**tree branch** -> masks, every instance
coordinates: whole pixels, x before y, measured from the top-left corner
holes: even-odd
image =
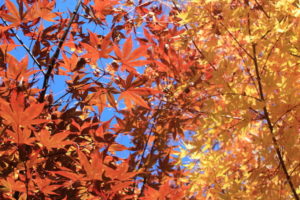
[[[297,195],[295,187],[288,172],[287,168],[285,163],[277,140],[275,137],[274,132],[274,128],[272,123],[270,119],[269,113],[266,106],[263,107],[264,117],[267,122],[267,124],[271,134],[273,144],[278,158],[286,178],[294,197],[294,199],[299,200],[299,196]],[[257,61],[256,52],[256,46],[253,42],[252,44],[253,60],[254,64],[257,81],[258,83],[260,100],[265,101],[261,79],[259,71],[259,66]]]
[[[42,89],[41,94],[40,92],[39,102],[43,102],[49,85],[48,85],[50,77],[56,61],[59,55],[64,42],[69,32],[71,26],[79,9],[81,2],[81,0],[78,0],[75,8],[72,14],[71,18],[63,35],[60,40],[57,48],[54,54],[51,59],[51,62],[45,75],[44,78]]]
[[[285,115],[286,115],[290,112],[292,111],[299,106],[300,106],[300,104],[298,104],[294,106],[287,110],[285,110],[287,111],[283,113],[273,124],[274,127]]]
[[[26,198],[28,198],[29,192],[29,184],[28,171],[26,163],[26,161],[23,162],[23,163],[25,171],[25,184],[26,194]]]
[[[150,138],[152,135],[154,126],[157,119],[159,115],[161,109],[162,103],[162,101],[161,100],[158,106],[158,111],[154,114],[153,118],[153,122],[150,128],[150,131],[146,141],[146,143],[143,150],[141,157],[137,165],[137,170],[141,168],[143,163],[145,164],[145,162],[143,162],[145,158],[144,158],[148,145],[149,147],[149,142]],[[147,178],[145,177],[143,181],[143,185],[139,194],[139,196],[140,198],[143,193],[143,192]],[[154,146],[156,140],[154,140],[150,152],[150,156]],[[145,169],[146,171],[148,167],[146,165]],[[136,177],[135,180],[136,182]],[[149,113],[150,115],[150,112]]]
[[[213,70],[216,71],[216,69],[214,65],[207,59],[206,58],[206,57],[203,52],[198,46],[194,40],[195,39],[191,39],[192,42],[197,51],[201,56],[201,57],[205,59]],[[177,5],[174,1],[175,0],[172,0],[172,2],[175,8],[179,11],[179,9]],[[184,26],[185,30],[189,30],[189,29],[185,23]]]
[[[44,70],[43,72],[42,67],[41,65],[38,61],[33,55],[29,48],[26,45],[20,38],[17,34],[13,29],[8,30],[11,32],[18,41],[23,47],[33,60],[37,65],[43,74],[45,75]],[[5,26],[8,26],[7,22],[2,18],[0,17]]]

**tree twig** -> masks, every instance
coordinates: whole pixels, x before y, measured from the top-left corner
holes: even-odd
[[[33,55],[33,54],[23,41],[21,39],[13,29],[8,30],[11,32],[18,41],[23,47],[33,60],[37,65],[43,74],[45,75],[44,70],[43,72],[41,64],[38,61]],[[2,18],[0,17],[5,26],[8,26],[7,22]]]
[[[273,124],[274,127],[285,115],[286,115],[290,112],[294,110],[296,107],[300,106],[300,104],[298,104],[294,106],[287,110],[285,110],[287,111],[283,113]]]
[[[26,161],[24,161],[23,164],[24,164],[25,172],[25,182],[26,194],[26,198],[28,198],[29,192],[29,184],[28,171],[26,163]]]
[[[146,158],[144,158],[148,145],[149,147],[149,142],[151,135],[152,137],[153,130],[155,123],[155,122],[158,117],[160,112],[159,112],[161,109],[162,102],[161,100],[158,106],[158,112],[155,113],[153,117],[153,124],[151,125],[149,134],[147,138],[146,143],[144,147],[143,151],[141,155],[141,157],[137,165],[137,170],[141,168],[144,160]],[[144,178],[143,183],[143,185],[139,195],[139,197],[142,195],[144,186],[147,178]],[[155,144],[155,141],[154,141],[150,151],[154,151],[152,150]],[[137,176],[135,179],[135,183],[136,181]],[[147,166],[146,169],[147,171]],[[150,115],[150,112],[149,113]],[[151,155],[151,152],[150,153]],[[145,165],[145,162],[144,163]]]
[[[72,14],[71,18],[63,35],[60,40],[57,48],[51,59],[50,66],[49,64],[48,69],[45,75],[44,74],[44,79],[41,94],[40,92],[39,102],[43,102],[49,85],[48,85],[50,77],[54,67],[56,61],[59,55],[64,42],[69,32],[71,26],[79,9],[81,2],[81,0],[78,0],[75,8]]]
[[[206,58],[206,57],[203,52],[198,46],[194,40],[195,39],[191,39],[192,42],[197,51],[201,56],[203,58],[204,58],[213,70],[216,71],[216,69],[214,65],[207,59]],[[174,6],[178,11],[179,9],[176,3],[172,0],[172,2]],[[189,29],[185,23],[184,26],[185,30],[189,30]]]

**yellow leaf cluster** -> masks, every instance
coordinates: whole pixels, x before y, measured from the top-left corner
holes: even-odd
[[[300,19],[299,2],[294,0],[263,0],[229,1],[195,0],[188,3],[187,9],[177,16],[182,19],[181,24],[187,24],[188,29],[182,37],[186,43],[186,38],[190,38],[189,45],[200,52],[201,56],[196,62],[212,68],[212,77],[198,89],[198,93],[205,93],[201,99],[201,112],[205,114],[195,116],[194,123],[198,124],[196,132],[182,150],[181,157],[189,156],[189,162],[185,164],[192,174],[187,179],[191,186],[191,194],[198,194],[198,199],[261,199],[265,200],[288,199],[295,199],[300,187],[300,163],[299,159],[300,145],[300,100],[299,96],[300,82],[299,57],[300,41],[299,37],[300,29]],[[290,176],[290,184],[288,180]]]

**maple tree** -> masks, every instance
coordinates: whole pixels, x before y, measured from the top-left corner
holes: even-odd
[[[167,1],[77,0],[73,11],[65,11],[58,8],[63,1],[45,0],[6,0],[0,7],[0,121],[0,199],[180,199],[299,199],[300,186],[298,153],[299,149],[299,57],[299,2],[294,0],[265,1],[261,0],[217,0]],[[60,84],[65,85],[65,90],[57,94],[51,92]],[[24,49],[24,55],[17,55],[14,51]],[[59,82],[59,77],[64,77],[63,83]],[[126,137],[130,142],[121,142]]]
[[[260,0],[192,0],[183,9],[174,2],[181,24],[186,31],[181,35],[181,39],[178,43],[179,49],[188,46],[199,53],[192,68],[200,69],[210,68],[211,73],[206,79],[199,82],[195,82],[199,76],[196,72],[175,89],[176,94],[184,91],[188,88],[190,92],[184,96],[190,101],[183,101],[181,107],[186,104],[190,117],[194,119],[191,129],[194,133],[189,140],[185,140],[185,146],[180,153],[182,158],[189,157],[190,162],[184,163],[190,171],[186,180],[191,186],[189,190],[189,195],[196,195],[198,199],[299,199],[300,188],[299,165],[299,119],[300,114],[299,103],[299,28],[300,6],[299,1],[289,0],[270,1]]]
[[[73,11],[58,11],[60,1],[46,0],[22,0],[16,1],[6,0],[0,8],[1,21],[0,26],[0,75],[1,79],[0,94],[0,138],[1,142],[0,159],[0,199],[147,199],[184,198],[184,192],[188,186],[178,180],[185,175],[180,166],[175,166],[178,159],[175,155],[177,145],[174,143],[182,133],[173,132],[173,119],[168,117],[165,108],[166,104],[162,99],[167,84],[160,77],[170,78],[163,71],[156,69],[158,65],[165,66],[163,59],[170,53],[164,53],[164,46],[174,41],[174,37],[180,33],[179,26],[172,24],[174,17],[169,16],[170,8],[158,1],[154,2],[110,0],[78,0]],[[51,90],[59,84],[66,84],[65,91],[54,95]],[[15,55],[14,50],[25,49],[24,55]],[[126,137],[131,139],[130,145],[121,141]],[[64,77],[64,83],[57,83],[57,77]],[[172,32],[168,32],[167,26],[172,26]],[[165,130],[166,123],[169,128]]]

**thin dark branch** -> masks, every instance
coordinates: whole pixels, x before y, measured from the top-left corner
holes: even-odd
[[[156,112],[153,117],[153,122],[150,128],[150,132],[148,136],[146,144],[143,150],[143,152],[141,156],[141,160],[140,160],[138,165],[138,169],[140,169],[142,164],[142,160],[144,159],[144,155],[148,145],[149,145],[148,143],[152,134],[156,119],[158,118],[159,114],[159,112]],[[162,102],[161,100],[158,106],[158,110],[162,109],[161,108]]]
[[[141,155],[141,157],[138,163],[137,164],[137,170],[138,170],[143,166],[141,165],[146,163],[144,162],[143,162],[145,158],[144,158],[147,148],[149,145],[149,141],[151,136],[152,136],[155,123],[155,122],[159,115],[159,111],[161,110],[162,101],[161,100],[158,106],[158,112],[155,113],[153,117],[153,122],[150,128],[150,130],[147,138],[146,143],[144,147],[143,151]],[[146,178],[144,178],[143,183],[143,185],[141,191],[139,195],[140,196],[142,195],[144,186],[145,184]],[[154,140],[151,150],[152,151],[153,148],[155,144],[155,142]],[[137,176],[135,179],[135,183],[136,181]],[[150,153],[151,156],[151,152]],[[150,115],[150,112],[149,113]],[[147,170],[147,167],[146,168]]]
[[[300,58],[300,55],[292,54],[293,53],[289,54],[295,57]]]
[[[219,23],[225,28],[225,29],[229,34],[231,37],[237,44],[246,54],[248,56],[253,60],[254,59],[250,53],[244,48],[236,38],[222,22]]]
[[[264,9],[262,5],[260,4],[259,3],[257,0],[255,0],[256,4],[257,4],[259,9],[263,12],[266,17],[270,19],[270,17]]]
[[[281,34],[276,40],[270,50],[267,56],[263,65],[262,70],[264,70],[267,64],[268,60],[272,54],[273,50],[275,49],[276,45],[283,34]]]
[[[54,106],[61,100],[66,96],[71,93],[71,90],[66,91],[62,96],[61,96],[56,100],[55,101],[51,106]],[[101,76],[94,80],[92,81],[96,82],[102,78],[104,76],[108,74],[108,72],[104,71],[103,70],[103,74]],[[86,83],[81,85],[76,88],[79,89],[89,84],[92,84],[89,82]],[[104,84],[103,82],[102,84]]]
[[[191,40],[194,46],[198,52],[201,56],[201,57],[205,59],[213,70],[216,71],[216,69],[214,65],[207,59],[206,58],[206,57],[203,52],[198,46],[194,40],[192,38]],[[178,11],[179,9],[176,3],[172,0],[172,2],[174,6]],[[189,30],[188,26],[185,24],[184,25],[185,30]]]
[[[258,94],[258,87],[257,87],[255,79],[250,70],[248,66],[246,64],[244,67],[250,78],[253,83],[255,88]],[[238,47],[234,47],[237,49],[237,52],[243,61],[243,56],[239,50],[238,51]]]
[[[297,107],[300,106],[300,104],[298,104],[296,105],[291,108],[287,110],[285,110],[287,111],[283,113],[273,124],[274,127],[285,115],[286,115]]]
[[[43,72],[42,67],[41,65],[38,61],[33,55],[33,54],[30,50],[26,45],[20,38],[17,34],[13,29],[8,30],[11,32],[18,41],[23,47],[33,60],[37,65],[43,74],[45,75],[44,70]],[[0,17],[2,21],[5,25],[6,26],[8,26],[7,22],[2,18]]]
[[[24,164],[25,174],[25,181],[26,195],[28,199],[29,191],[29,182],[28,173],[28,169],[26,163],[26,161],[24,161],[23,164]]]
[[[267,35],[271,32],[271,29],[267,31],[266,32],[260,39],[265,39]]]
[[[299,200],[299,197],[297,193],[294,185],[289,174],[285,163],[277,140],[274,134],[274,128],[272,123],[270,119],[269,113],[266,106],[265,105],[263,109],[264,115],[264,117],[267,122],[267,124],[271,134],[273,144],[280,164],[282,168],[288,183],[295,199],[298,200]],[[262,101],[265,101],[261,79],[259,71],[259,67],[256,56],[256,45],[252,43],[253,59],[257,80],[259,88],[259,92],[260,98]]]
[[[51,59],[51,62],[45,75],[44,78],[42,89],[42,92],[40,93],[39,102],[43,102],[47,91],[50,77],[54,67],[56,61],[59,55],[64,42],[70,30],[70,28],[76,16],[80,6],[81,2],[81,0],[78,0],[75,8],[72,14],[71,18],[63,35],[60,40],[57,48],[54,54]]]
[[[261,102],[262,100],[256,97],[249,95],[245,94],[231,93],[223,93],[226,95],[235,95],[242,96],[254,99],[255,100]]]
[[[138,195],[139,198],[143,195],[146,184],[148,179],[150,175],[149,173],[145,178],[144,177],[143,183],[139,196]],[[149,154],[150,156],[153,155],[154,151],[154,147],[157,140],[157,138],[153,141],[153,145],[152,146]],[[148,167],[146,165],[146,171]]]

